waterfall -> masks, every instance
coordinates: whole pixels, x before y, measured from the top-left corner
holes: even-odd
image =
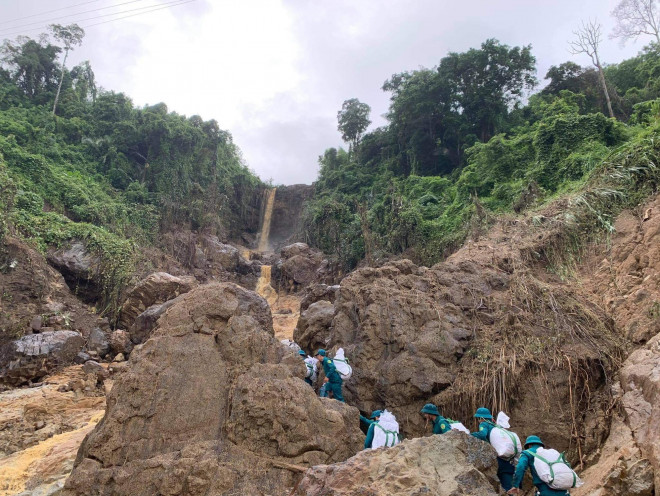
[[[277,188],[273,188],[266,191],[266,199],[263,219],[260,233],[258,239],[258,252],[264,252],[270,248],[269,243],[270,230],[272,218],[272,214],[275,198]]]

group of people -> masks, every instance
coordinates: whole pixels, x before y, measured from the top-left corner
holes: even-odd
[[[537,496],[569,496],[568,490],[562,490],[554,489],[548,484],[542,480],[535,466],[534,460],[538,458],[537,449],[546,447],[539,437],[535,435],[531,435],[526,439],[523,451],[506,458],[497,456],[498,466],[497,475],[504,490],[511,495],[520,495],[520,490],[526,471],[530,470],[533,482],[537,490]],[[477,409],[474,416],[480,423],[477,431],[470,434],[485,442],[490,443],[493,430],[498,427],[489,409],[482,407]],[[443,434],[451,430],[452,421],[442,416],[435,405],[428,403],[420,411],[432,425],[433,434]],[[543,461],[551,466],[557,461]],[[562,459],[562,464],[566,461]]]
[[[514,443],[514,452],[512,456],[497,456],[498,466],[497,475],[504,490],[510,495],[519,494],[526,471],[530,470],[533,482],[537,489],[537,496],[569,496],[568,490],[553,488],[541,478],[535,465],[535,459],[540,459],[549,466],[551,473],[553,464],[563,463],[568,466],[563,457],[557,461],[548,461],[537,455],[537,450],[545,447],[539,436],[531,435],[526,440],[523,451],[519,452]],[[344,402],[342,391],[343,380],[332,359],[328,357],[325,349],[319,349],[313,357],[308,357],[303,350],[298,351],[308,367],[308,374],[304,381],[313,386],[316,380],[319,364],[323,367],[325,378],[318,394]],[[360,421],[367,426],[367,431],[364,448],[371,449],[394,446],[400,442],[399,426],[393,414],[385,410],[374,410],[369,418],[360,415]],[[456,422],[441,415],[436,405],[428,403],[419,411],[432,426],[432,434],[443,434],[457,428],[469,432],[460,422]],[[491,445],[493,430],[502,428],[496,424],[493,416],[488,408],[480,407],[473,416],[479,421],[478,430],[469,434]]]

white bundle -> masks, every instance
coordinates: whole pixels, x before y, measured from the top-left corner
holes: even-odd
[[[352,368],[345,357],[343,348],[339,348],[336,353],[333,359],[337,371],[343,380],[348,380],[352,375]]]

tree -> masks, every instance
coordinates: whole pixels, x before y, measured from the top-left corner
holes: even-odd
[[[369,105],[361,102],[358,99],[355,98],[344,101],[342,108],[337,114],[338,120],[338,129],[342,134],[342,139],[346,142],[350,143],[351,149],[356,150],[363,133],[371,123],[369,116],[371,109]]]
[[[642,35],[647,35],[655,37],[655,41],[660,45],[660,11],[657,0],[621,0],[612,12],[612,16],[617,20],[617,24],[610,38],[620,38],[622,46],[628,40],[635,39]]]
[[[26,37],[18,37],[15,43],[6,39],[0,50],[3,63],[7,68],[13,83],[30,99],[39,103],[47,98],[55,88],[57,83],[56,76],[57,69],[56,64],[57,55],[61,51],[59,47],[50,44],[44,36],[37,41]]]
[[[574,32],[576,39],[569,42],[570,50],[574,55],[581,54],[587,54],[591,59],[593,64],[598,70],[599,75],[602,88],[606,100],[609,116],[614,117],[610,98],[603,70],[598,53],[600,44],[602,40],[602,35],[601,33],[602,27],[598,22],[589,20],[588,22],[582,21],[581,26],[578,30]]]
[[[67,26],[63,26],[58,24],[52,24],[50,27],[54,37],[59,41],[64,44],[64,57],[62,62],[60,80],[58,86],[52,111],[52,114],[55,115],[56,110],[64,77],[65,64],[69,51],[73,50],[73,47],[81,45],[83,39],[85,34],[84,30],[76,24],[71,24]]]

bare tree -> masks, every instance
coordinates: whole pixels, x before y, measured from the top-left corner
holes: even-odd
[[[610,98],[602,66],[598,55],[599,46],[602,40],[602,26],[596,21],[589,20],[588,22],[582,21],[581,26],[578,30],[574,32],[576,39],[569,42],[571,53],[575,55],[580,54],[587,54],[591,59],[593,64],[598,70],[600,82],[605,96],[610,117],[614,117]]]
[[[63,26],[58,24],[53,24],[49,26],[55,38],[64,44],[64,57],[62,62],[60,79],[56,95],[52,112],[55,116],[56,108],[58,103],[64,76],[64,70],[66,61],[68,54],[74,47],[82,44],[82,40],[85,34],[84,30],[76,24],[72,24],[67,26]]]
[[[655,37],[656,43],[660,44],[660,12],[657,0],[621,0],[612,12],[612,16],[617,20],[617,24],[610,38],[620,38],[622,46],[628,40],[635,39],[642,35],[647,35]]]

